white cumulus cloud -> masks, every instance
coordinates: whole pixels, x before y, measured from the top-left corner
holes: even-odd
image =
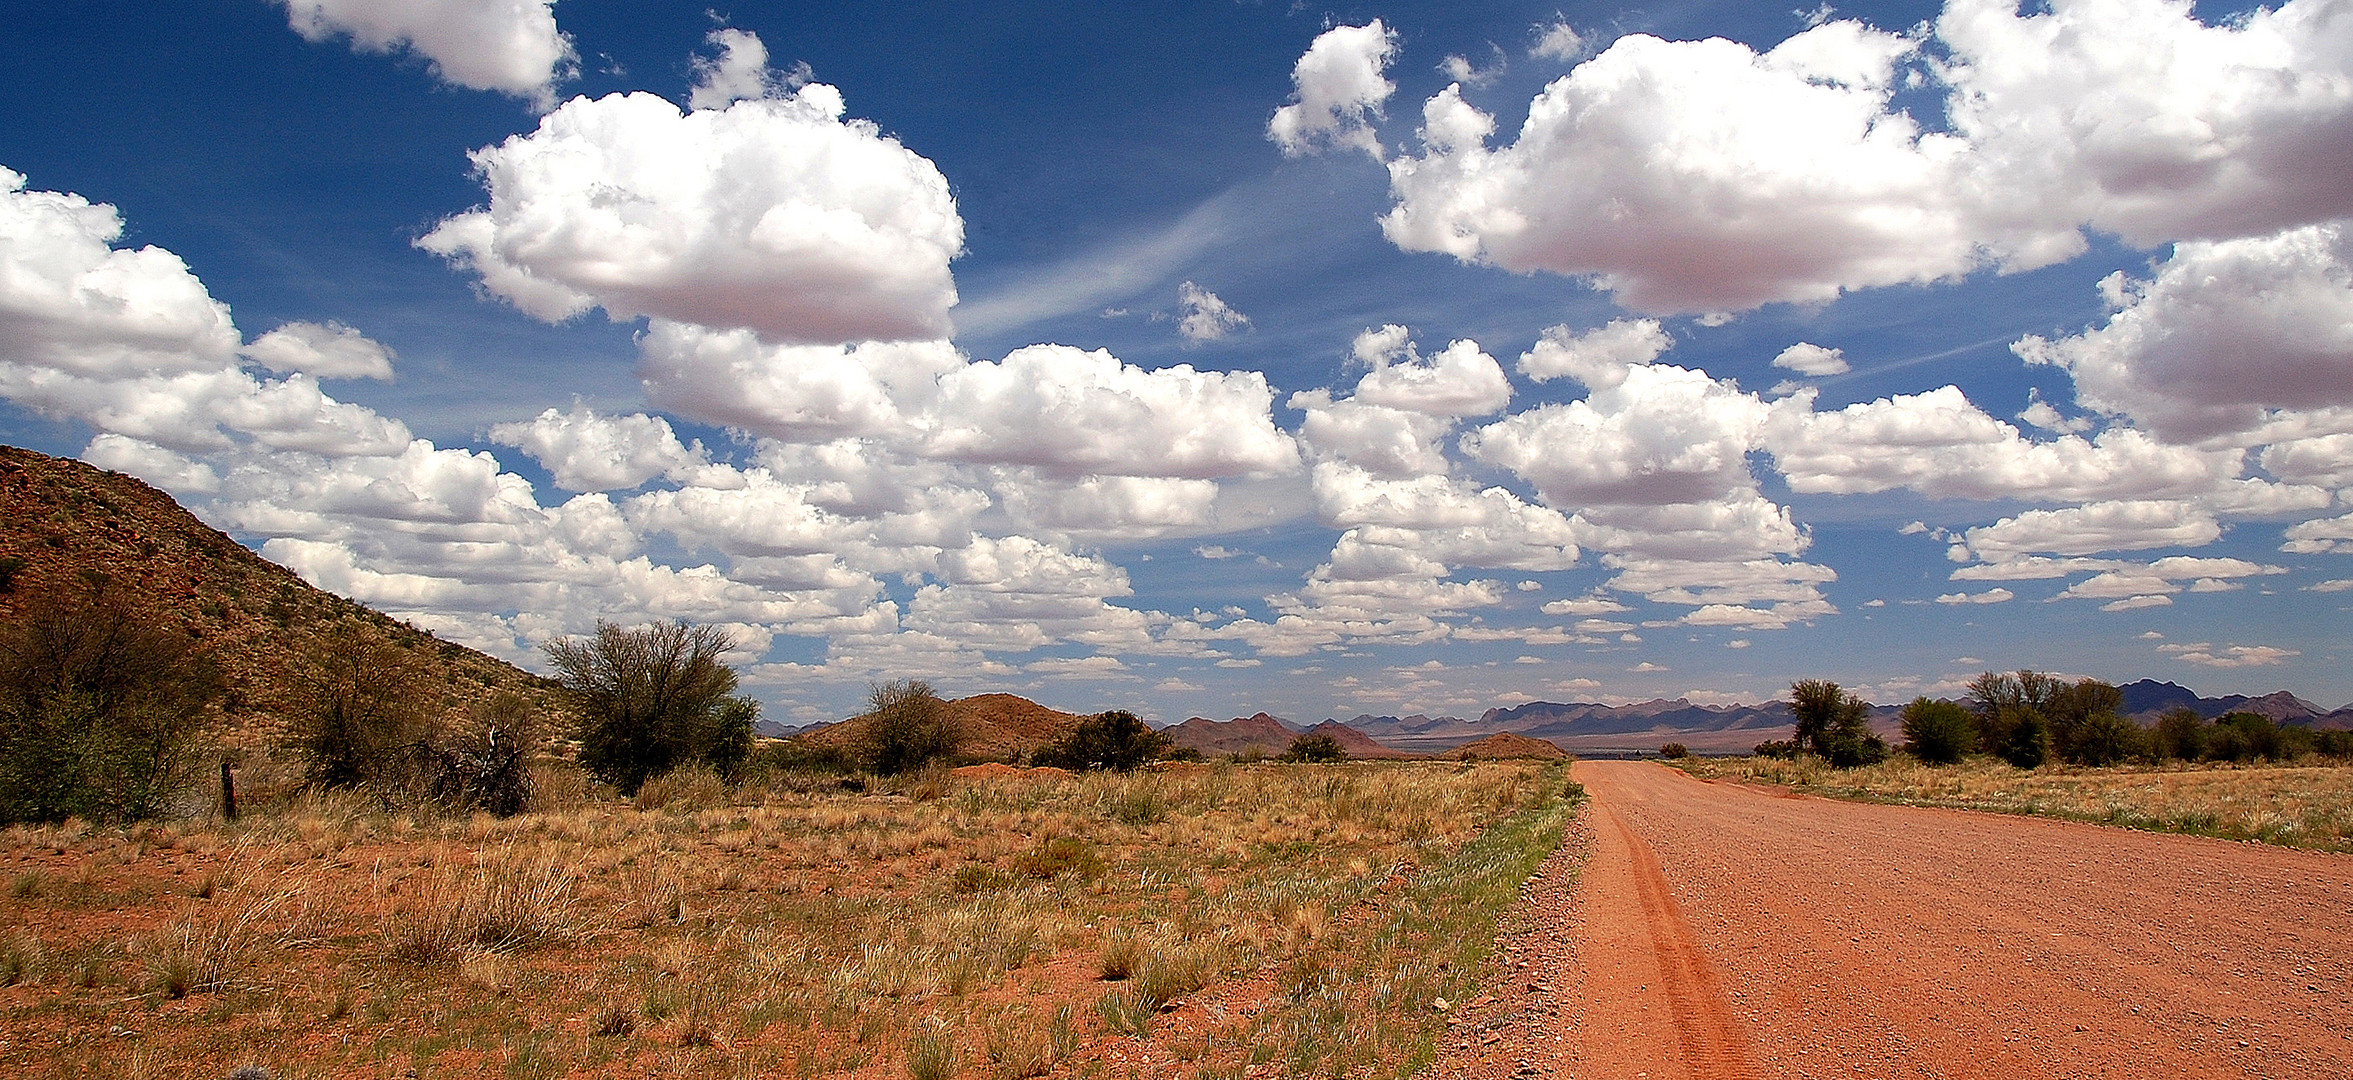
[[[394,351],[351,328],[332,321],[324,324],[298,321],[285,324],[257,339],[242,350],[242,355],[277,373],[301,372],[317,378],[361,378],[391,380]]]
[[[385,53],[407,49],[428,60],[436,76],[453,85],[507,93],[545,104],[552,100],[554,85],[572,76],[577,57],[570,37],[558,30],[553,13],[554,0],[283,0],[292,29],[314,44],[347,34],[355,50]]]
[[[963,226],[944,177],[932,163],[863,121],[846,120],[840,93],[815,82],[788,94],[684,113],[664,99],[645,93],[573,99],[542,119],[536,130],[475,151],[471,157],[490,195],[489,206],[446,218],[417,243],[480,276],[482,287],[541,320],[558,321],[600,306],[616,319],[645,315],[718,329],[746,328],[777,344],[822,344],[945,337],[956,292],[948,264],[963,248]]]
[[[1367,117],[1379,118],[1382,106],[1396,89],[1384,74],[1398,47],[1398,37],[1376,19],[1364,26],[1340,26],[1320,34],[1296,63],[1293,74],[1294,100],[1276,111],[1267,126],[1267,134],[1286,154],[1297,156],[1325,144],[1362,149],[1377,159],[1385,156]]]

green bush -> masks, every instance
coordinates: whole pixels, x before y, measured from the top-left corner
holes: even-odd
[[[1332,763],[1345,761],[1349,758],[1347,752],[1335,738],[1326,734],[1300,735],[1277,759],[1287,763]]]
[[[2195,761],[2204,757],[2207,746],[2207,734],[2205,722],[2196,712],[2185,707],[2177,707],[2162,714],[2151,733],[2152,749],[2160,759]]]
[[[1678,742],[1669,742],[1662,745],[1659,752],[1662,758],[1673,760],[1687,758],[1691,753],[1685,744]]]
[[[2108,766],[2150,756],[2150,737],[2147,730],[2112,711],[2102,711],[2081,719],[2073,725],[2067,758],[2073,763],[2092,766]]]
[[[2012,714],[1997,750],[1997,755],[2013,767],[2032,770],[2041,766],[2050,759],[2051,741],[2047,723],[2038,711],[2026,710]]]
[[[1756,745],[1751,752],[1757,756],[1785,760],[1795,758],[1801,750],[1795,740],[1767,740]]]
[[[1906,706],[1901,715],[1902,730],[1907,741],[1907,750],[1923,762],[1940,765],[1956,764],[1977,742],[1977,729],[1968,711],[1956,703],[1932,700],[1923,696]]]
[[[30,597],[9,622],[0,625],[0,821],[57,821],[73,815],[103,822],[147,818],[160,814],[191,779],[198,737],[224,687],[216,668],[185,632],[163,626],[98,580],[85,593]]]
[[[600,621],[596,633],[586,641],[560,640],[545,645],[557,679],[579,715],[579,761],[589,772],[629,797],[649,778],[690,762],[702,762],[724,775],[734,776],[751,747],[758,704],[734,695],[738,675],[719,658],[734,645],[723,629],[675,622],[628,630]]]
[[[876,775],[892,776],[910,772],[951,754],[959,741],[957,731],[945,704],[925,681],[899,680],[870,687],[868,721],[862,748],[865,766]]]
[[[1033,759],[1036,764],[1078,771],[1095,770],[1129,771],[1165,756],[1174,745],[1167,734],[1153,730],[1140,719],[1127,711],[1110,711],[1082,720],[1077,726],[1050,745],[1039,750]]]

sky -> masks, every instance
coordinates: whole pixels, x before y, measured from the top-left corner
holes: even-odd
[[[2132,0],[1958,0],[1790,9],[1746,3],[1568,4],[664,4],[590,0],[104,0],[15,11],[0,43],[0,440],[139,476],[310,582],[539,670],[545,641],[670,618],[726,626],[748,691],[788,725],[848,716],[876,681],[920,677],[950,696],[1008,690],[1072,712],[1126,707],[1148,718],[1463,714],[1535,700],[1761,702],[1822,677],[1883,703],[1952,692],[1985,669],[2178,682],[2210,695],[2288,690],[2331,708],[2353,692],[2353,0],[2296,0],[2270,8]]]

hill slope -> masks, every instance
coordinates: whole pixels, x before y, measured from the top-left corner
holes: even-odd
[[[182,627],[220,666],[228,686],[222,736],[231,746],[263,746],[279,731],[287,707],[301,699],[291,675],[304,656],[338,634],[354,633],[399,645],[424,669],[444,711],[464,711],[500,690],[515,690],[552,705],[546,681],[485,654],[451,643],[336,595],[320,590],[198,520],[163,492],[128,476],[18,448],[0,447],[0,566],[0,619],[12,619],[25,604],[102,586],[115,590],[163,625]]]
[[[983,759],[1012,759],[1044,747],[1075,728],[1087,716],[1058,711],[1013,694],[992,693],[945,701],[949,715],[958,730],[957,753]],[[854,752],[865,740],[870,722],[865,715],[812,729],[803,729],[789,738],[811,747],[832,747]]]

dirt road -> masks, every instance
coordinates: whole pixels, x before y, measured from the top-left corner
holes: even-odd
[[[1653,763],[1580,762],[1573,773],[1593,797],[1573,843],[1584,844],[1584,866],[1564,888],[1532,887],[1537,922],[1506,953],[1519,966],[1511,1017],[1456,1039],[1435,1070],[1443,1075],[1693,1078],[1808,1077],[2353,1077],[2353,858],[1989,814],[1845,803],[1697,780]]]

